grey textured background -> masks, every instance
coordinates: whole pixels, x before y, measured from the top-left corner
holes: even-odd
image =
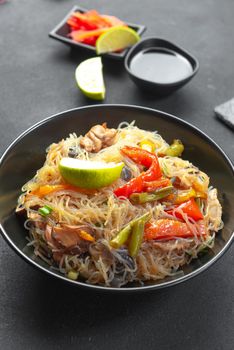
[[[159,98],[141,93],[129,79],[120,62],[104,60],[104,71],[107,90],[106,103],[124,103],[148,106],[174,114],[198,126],[218,143],[233,161],[234,157],[233,132],[214,118],[213,108],[234,96],[234,27],[233,22],[234,0],[169,0],[147,0],[143,2],[131,0],[107,0],[77,2],[73,0],[9,0],[0,7],[0,153],[20,133],[34,123],[54,113],[93,102],[85,99],[77,89],[74,79],[74,70],[78,63],[89,56],[82,52],[71,52],[69,48],[48,38],[48,33],[75,4],[88,8],[95,8],[103,12],[115,15],[130,22],[145,24],[148,29],[144,36],[156,36],[171,40],[185,48],[197,57],[200,63],[200,72],[187,86],[167,98]],[[9,349],[155,349],[230,350],[234,348],[234,305],[233,280],[234,270],[233,247],[210,269],[194,279],[176,287],[146,294],[119,296],[91,293],[62,284],[34,270],[24,262],[0,238],[0,349]]]

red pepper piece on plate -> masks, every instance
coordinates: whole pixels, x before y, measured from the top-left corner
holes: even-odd
[[[70,17],[67,21],[67,23],[71,28],[71,30],[80,30],[81,28],[81,26],[80,25],[74,17]]]
[[[109,21],[95,10],[91,10],[89,11],[88,11],[84,14],[88,23],[93,23],[91,24],[96,25],[97,28],[101,28],[110,27],[113,25]]]
[[[77,30],[70,33],[69,36],[74,40],[78,42],[81,42],[92,45],[91,42],[95,44],[97,38],[107,30],[109,29],[105,28],[103,29],[98,29],[87,31],[81,30]]]
[[[103,33],[103,30],[107,30],[115,26],[125,26],[127,25],[116,17],[104,15],[99,14],[96,10],[91,10],[84,13],[77,11],[72,13],[72,15],[68,18],[67,23],[70,28],[70,33],[67,35],[76,41],[84,43],[93,46],[95,46],[97,38]],[[83,38],[83,34],[87,34],[84,36]]]
[[[126,24],[121,20],[114,16],[108,15],[101,15],[102,19],[104,19],[107,24],[111,27],[116,26],[126,26]]]
[[[89,36],[91,37],[86,37],[85,40],[84,38],[82,42],[87,45],[95,46],[96,42],[98,37],[96,36]]]
[[[92,30],[97,29],[99,28],[97,24],[98,23],[96,23],[90,19],[87,13],[74,12],[72,15],[73,20],[77,22],[77,24],[81,30]]]

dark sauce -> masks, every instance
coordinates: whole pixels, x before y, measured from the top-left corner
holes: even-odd
[[[135,55],[132,59],[130,63],[130,68],[133,74],[140,78],[145,80],[150,81],[157,83],[166,84],[175,83],[186,78],[192,74],[193,70],[192,66],[190,63],[185,57],[174,51],[163,48],[148,48],[142,51],[141,51]]]

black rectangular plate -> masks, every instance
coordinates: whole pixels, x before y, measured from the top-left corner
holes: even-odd
[[[69,27],[66,22],[73,12],[78,11],[82,12],[83,13],[88,11],[88,10],[79,6],[74,6],[71,10],[53,30],[49,33],[49,37],[62,42],[75,48],[82,48],[95,53],[96,51],[95,47],[81,43],[79,43],[71,39],[67,36],[69,32]],[[146,30],[146,26],[142,25],[125,22],[129,27],[133,29],[140,35]],[[126,55],[129,49],[126,49],[119,53],[108,53],[103,56],[114,58],[117,59],[123,59]]]

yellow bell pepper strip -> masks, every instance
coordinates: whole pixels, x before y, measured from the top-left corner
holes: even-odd
[[[110,241],[110,245],[114,248],[117,249],[119,248],[126,243],[132,231],[133,226],[139,221],[143,221],[145,223],[150,220],[151,216],[150,212],[145,214],[142,215],[142,216],[131,221],[117,234],[117,236]]]
[[[184,147],[181,141],[177,139],[175,139],[171,145],[166,149],[165,154],[167,156],[177,157],[181,156],[182,152],[183,154],[184,148]]]
[[[207,192],[209,184],[209,180],[208,176],[204,173],[200,172],[196,178],[194,180],[192,185],[195,190],[199,192]]]
[[[156,148],[155,144],[150,140],[144,139],[146,140],[142,140],[139,144],[141,148],[142,149],[153,153],[154,151],[155,153]]]
[[[192,188],[191,188],[188,190],[178,191],[175,201],[175,204],[180,204],[190,199],[191,198],[196,197],[196,191]]]
[[[174,192],[174,190],[173,186],[169,186],[160,189],[152,193],[143,192],[141,193],[134,193],[130,196],[130,200],[135,204],[142,204],[162,199],[170,194]]]
[[[196,191],[196,195],[195,198],[197,198],[206,199],[207,197],[207,193],[198,191]]]
[[[59,184],[57,185],[43,185],[34,190],[33,190],[29,193],[26,195],[34,195],[39,197],[43,197],[54,192],[63,191],[67,191],[65,190],[72,191],[88,194],[93,194],[96,192],[93,190],[85,189],[74,186],[67,184]]]

